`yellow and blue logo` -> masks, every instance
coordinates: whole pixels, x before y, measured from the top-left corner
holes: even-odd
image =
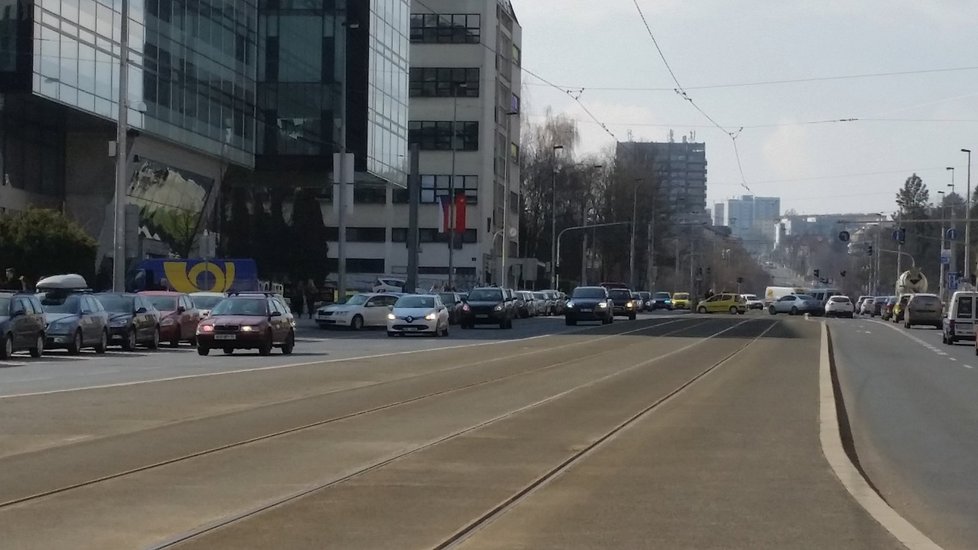
[[[225,293],[230,290],[235,280],[236,272],[236,265],[232,262],[209,262],[167,261],[164,265],[164,271],[168,287],[178,292],[190,293],[195,292],[218,292]]]

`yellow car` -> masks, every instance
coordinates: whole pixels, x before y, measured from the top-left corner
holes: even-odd
[[[744,315],[747,311],[747,306],[744,300],[739,294],[727,293],[718,294],[700,302],[697,307],[697,313],[719,313],[728,312],[732,314],[739,314]]]
[[[690,309],[690,298],[689,293],[683,292],[674,293],[672,297],[672,305],[673,309]]]
[[[895,323],[899,323],[904,321],[904,317],[907,305],[913,294],[901,294],[897,302],[893,308],[890,320]]]

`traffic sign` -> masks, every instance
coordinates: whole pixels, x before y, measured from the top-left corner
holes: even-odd
[[[948,272],[947,277],[948,281],[947,282],[948,289],[952,291],[957,289],[960,276],[960,274],[956,272]]]
[[[847,231],[841,231],[839,234],[839,238],[841,242],[849,242],[851,237],[851,234]]]
[[[951,228],[946,231],[946,235],[947,239],[953,241],[957,240],[958,236],[958,232],[955,228]]]

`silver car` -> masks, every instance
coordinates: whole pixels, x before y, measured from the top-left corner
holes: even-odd
[[[812,296],[801,294],[793,294],[782,297],[771,304],[768,309],[771,315],[775,315],[779,313],[786,313],[790,315],[795,315],[807,313],[823,313],[823,307],[821,302]]]
[[[390,337],[412,333],[419,334],[429,334],[435,336],[449,336],[449,312],[438,295],[406,295],[400,297],[391,309],[387,317],[387,333]]]

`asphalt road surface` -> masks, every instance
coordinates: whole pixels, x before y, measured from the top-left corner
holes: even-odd
[[[978,549],[978,361],[973,341],[948,347],[941,343],[941,331],[917,326],[911,330],[875,319],[838,320],[830,324],[836,363],[861,465],[884,498],[902,515],[943,548]]]
[[[455,332],[450,339],[392,339],[371,335],[318,335],[321,351],[300,361],[250,357],[204,358],[182,351],[79,361],[29,364],[2,369],[16,389],[0,379],[0,544],[4,548],[640,548],[896,548],[900,545],[849,496],[824,459],[818,442],[820,323],[752,313],[746,316],[660,316],[572,330],[553,319],[532,320],[511,331]],[[70,364],[84,370],[63,384],[57,378]],[[153,368],[130,377],[125,368]],[[124,372],[105,373],[103,362]]]

